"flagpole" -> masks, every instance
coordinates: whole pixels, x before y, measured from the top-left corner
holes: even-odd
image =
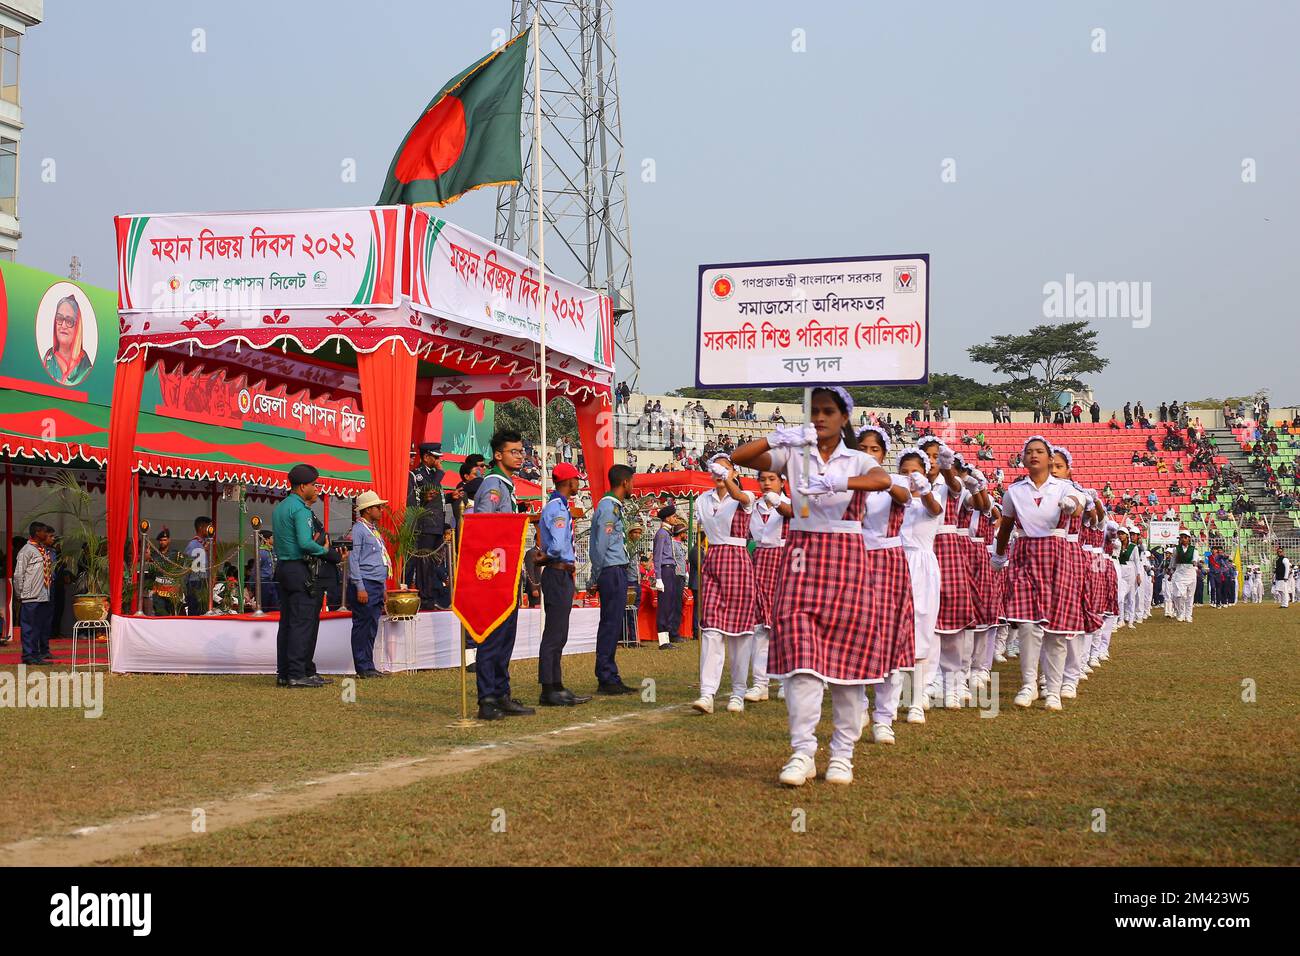
[[[544,219],[543,208],[540,91],[540,1],[535,6],[533,22],[534,88],[534,149],[535,193],[534,202],[537,215],[537,231],[540,292],[540,344],[539,363],[540,385],[540,442],[541,448],[540,489],[543,507],[547,499],[547,474],[546,470],[547,436],[546,312],[547,306],[547,292],[544,245]]]

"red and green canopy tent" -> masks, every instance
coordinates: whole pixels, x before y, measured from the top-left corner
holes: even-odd
[[[542,323],[548,348],[544,363],[548,396],[566,395],[574,404],[594,496],[602,495],[612,455],[613,314],[609,298],[548,274],[543,282],[534,264],[490,242],[409,206],[355,209],[117,217],[119,335],[108,441],[109,556],[118,562],[131,524],[131,462],[138,445],[165,459],[175,450],[143,431],[139,412],[145,372],[154,366],[256,376],[264,388],[303,391],[322,399],[351,402],[365,416],[369,483],[383,498],[404,502],[410,446],[440,402],[470,409],[481,400],[540,399]],[[115,563],[109,575],[118,580],[124,567]],[[341,472],[337,480],[358,480]]]

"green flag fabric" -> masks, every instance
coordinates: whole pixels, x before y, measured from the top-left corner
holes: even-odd
[[[442,88],[404,138],[391,164],[377,204],[447,205],[469,191],[480,187],[518,183],[522,176],[520,149],[522,99],[528,34],[528,29],[457,75]]]

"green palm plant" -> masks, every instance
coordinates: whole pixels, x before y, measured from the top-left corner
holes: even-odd
[[[62,517],[64,521],[59,563],[74,575],[81,575],[84,579],[84,595],[106,596],[108,585],[108,560],[105,515],[91,494],[71,471],[62,471],[53,483],[53,489],[42,507],[31,516],[32,520],[49,517]]]
[[[390,506],[384,506],[383,517],[376,525],[388,548],[393,562],[393,574],[400,587],[404,587],[406,566],[412,558],[424,556],[428,553],[418,549],[419,523],[429,513],[429,509],[420,506],[408,505],[399,516]]]

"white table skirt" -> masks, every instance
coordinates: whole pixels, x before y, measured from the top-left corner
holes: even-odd
[[[169,618],[114,616],[111,631],[111,667],[117,673],[275,674],[278,619],[272,615],[264,620],[239,620],[219,617]],[[421,612],[415,620],[416,668],[424,669],[459,667],[459,620],[449,612]],[[316,668],[322,673],[353,674],[350,617],[322,619],[315,657]],[[599,608],[574,608],[571,615],[565,654],[594,652]],[[537,609],[520,610],[513,659],[537,658],[540,645],[543,613]],[[390,629],[400,624],[383,622]]]

